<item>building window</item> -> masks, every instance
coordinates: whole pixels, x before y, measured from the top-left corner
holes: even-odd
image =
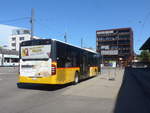
[[[16,46],[16,43],[14,43],[10,44],[14,47]]]
[[[24,37],[20,37],[20,40],[24,40]]]
[[[28,30],[24,30],[23,33],[26,34],[30,34],[30,31]]]
[[[16,31],[18,36],[20,34],[20,30],[19,30]]]
[[[12,41],[15,41],[16,39],[16,37],[12,37]]]

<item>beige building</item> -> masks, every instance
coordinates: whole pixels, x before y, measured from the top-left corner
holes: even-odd
[[[22,29],[16,29],[12,31],[12,34],[9,39],[9,48],[10,50],[14,50],[19,51],[20,43],[23,41],[31,40],[31,37],[30,30]],[[39,37],[34,36],[33,39],[39,39]]]

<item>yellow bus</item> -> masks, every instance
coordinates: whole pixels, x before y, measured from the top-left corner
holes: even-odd
[[[83,49],[79,47],[74,46],[70,44],[53,39],[39,39],[35,40],[25,41],[20,44],[20,59],[19,74],[19,78],[18,83],[23,83],[44,84],[63,84],[72,83],[77,84],[80,80],[94,76],[96,76],[100,71],[100,59],[99,54],[91,50]]]

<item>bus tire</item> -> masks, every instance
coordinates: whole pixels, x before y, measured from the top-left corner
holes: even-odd
[[[17,83],[17,87],[20,88],[22,88],[22,84],[21,83]]]
[[[74,85],[78,84],[79,82],[79,75],[77,71],[75,74],[74,81]]]

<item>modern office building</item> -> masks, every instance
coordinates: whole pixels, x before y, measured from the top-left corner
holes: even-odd
[[[97,30],[96,33],[96,44],[97,52],[99,52],[101,54],[102,58],[102,63],[106,65],[106,64],[110,64],[110,63],[114,62],[119,65],[127,65],[132,61],[134,53],[133,50],[133,32],[131,28],[120,28],[116,29],[102,30]]]
[[[12,34],[9,39],[9,48],[10,50],[14,50],[19,51],[19,46],[22,41],[31,40],[31,37],[30,30],[22,29],[16,29],[12,31]],[[33,39],[39,39],[39,37],[34,36]]]

